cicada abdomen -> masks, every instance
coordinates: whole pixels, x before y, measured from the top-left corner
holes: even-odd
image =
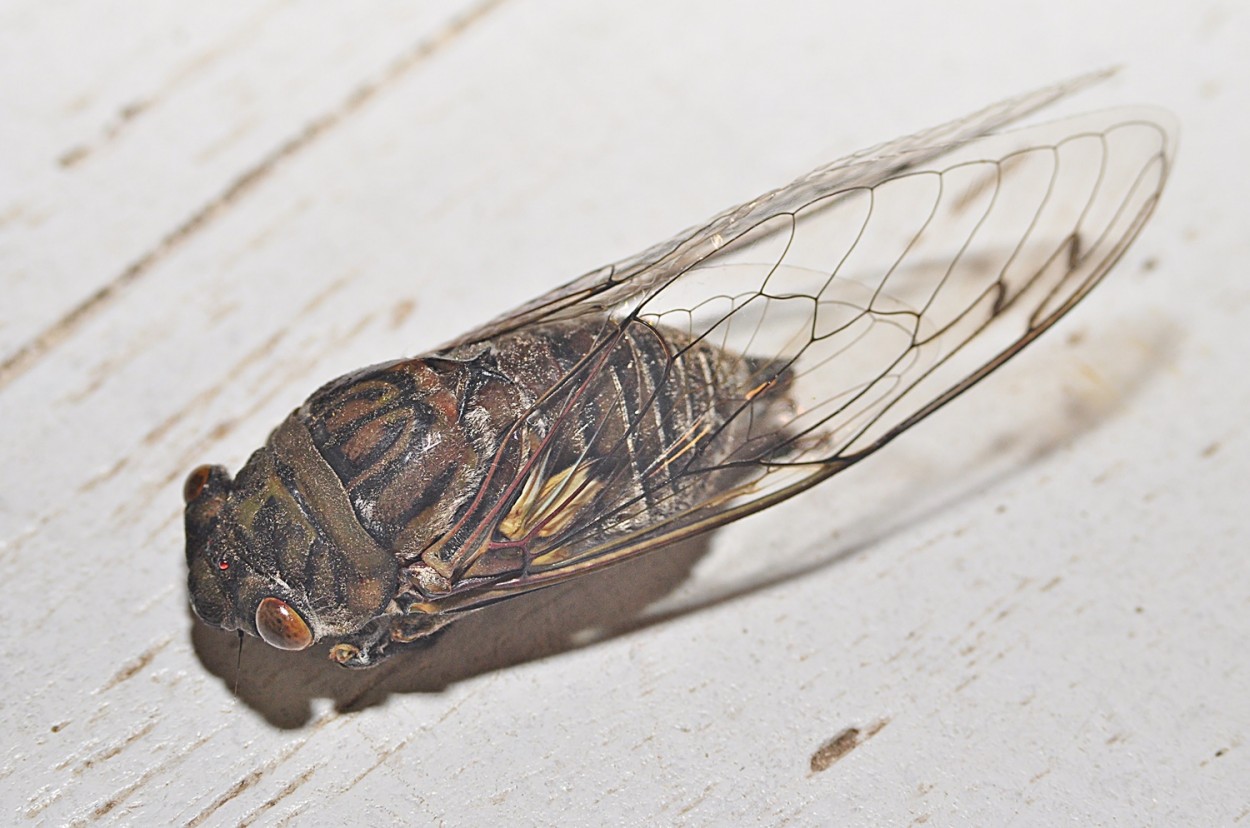
[[[324,386],[286,420],[233,480],[222,467],[200,467],[186,483],[186,530],[192,606],[211,625],[255,633],[274,646],[297,650],[327,639],[336,662],[365,667],[469,611],[624,560],[771,506],[864,459],[997,369],[1067,314],[1109,272],[1150,217],[1170,170],[1175,138],[1166,112],[1114,109],[1015,132],[993,131],[1097,78],[1088,77],[996,104],[968,117],[834,162],[624,261],[586,274],[429,354],[361,370]]]

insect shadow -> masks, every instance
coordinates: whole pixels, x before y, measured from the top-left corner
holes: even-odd
[[[836,496],[842,520],[836,537],[819,539],[791,558],[800,562],[788,567],[769,566],[764,574],[727,587],[704,589],[690,574],[709,551],[712,536],[706,534],[576,580],[483,609],[459,621],[421,647],[368,671],[345,671],[327,659],[324,646],[288,653],[248,640],[239,654],[237,637],[196,622],[188,609],[192,645],[202,664],[228,686],[236,685],[236,697],[276,728],[298,729],[313,719],[315,699],[329,699],[340,714],[384,704],[392,695],[436,693],[472,677],[578,650],[780,586],[845,561],[979,493],[994,488],[1115,417],[1169,360],[1181,336],[1176,328],[1154,316],[1118,319],[1093,332],[1075,326],[1068,332],[1069,348],[1040,349],[1021,358],[1030,364],[1025,392],[1012,393],[1005,381],[990,383],[998,391],[977,393],[935,420],[962,446],[958,463],[925,462],[923,440],[909,440],[838,477]],[[961,412],[981,418],[992,408],[995,427],[970,429]],[[684,595],[658,610],[647,610],[685,583]],[[950,442],[937,432],[928,445],[939,446]],[[826,487],[810,497],[828,496]]]

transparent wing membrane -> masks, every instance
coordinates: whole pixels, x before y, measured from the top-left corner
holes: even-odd
[[[751,377],[763,383],[789,371],[794,415],[776,424],[782,448],[765,461],[769,467],[843,461],[875,447],[951,391],[961,390],[1045,328],[1089,290],[1118,259],[1153,207],[1168,170],[1166,135],[1156,123],[1105,114],[973,143],[960,152],[975,157],[937,169],[906,172],[875,185],[829,195],[753,227],[711,259],[651,293],[627,313],[773,366],[773,373]],[[742,397],[750,388],[725,388],[728,397]],[[1011,151],[998,157],[985,157],[1005,144]],[[1056,130],[1063,137],[1053,143],[1040,140]]]
[[[561,580],[749,514],[802,490],[869,455],[1002,364],[1074,306],[1118,260],[1152,211],[1169,171],[1174,142],[1168,114],[1142,110],[1112,110],[998,135],[982,134],[1071,90],[1068,84],[998,105],[961,121],[850,157],[719,216],[688,234],[570,284],[461,340],[465,343],[542,320],[610,315],[603,347],[624,327],[643,321],[673,343],[667,376],[683,376],[684,360],[706,359],[708,343],[725,365],[714,399],[655,459],[655,467],[676,468],[698,498],[666,513],[657,503],[681,501],[681,487],[657,488],[575,522],[535,553],[524,575],[465,594],[460,606],[468,608]],[[576,386],[552,396],[552,404],[576,406]],[[601,456],[624,450],[619,440],[587,450]]]

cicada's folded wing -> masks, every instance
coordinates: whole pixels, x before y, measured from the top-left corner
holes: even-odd
[[[652,290],[714,255],[723,246],[748,229],[833,193],[859,187],[871,187],[904,170],[920,165],[972,140],[995,131],[1111,75],[1112,69],[1088,74],[996,103],[975,113],[947,123],[871,147],[825,165],[786,185],[724,212],[634,256],[590,272],[444,345],[448,349],[489,339],[535,323],[609,308]]]
[[[531,549],[527,570],[513,578],[466,587],[443,604],[447,610],[467,609],[558,582],[745,516],[791,496],[862,459],[990,373],[1070,310],[1116,263],[1151,214],[1169,172],[1175,137],[1167,112],[1112,110],[969,141],[963,139],[1066,92],[1059,86],[914,140],[896,142],[885,152],[864,153],[725,214],[683,240],[617,267],[613,274],[586,277],[489,331],[525,324],[536,316],[576,313],[583,303],[606,307],[619,327],[641,322],[683,344],[670,355],[672,367],[709,349],[749,366],[716,390],[717,428],[687,431],[657,458],[699,495],[689,503],[671,483],[613,508],[580,516]],[[587,454],[609,455],[617,446],[589,446]],[[665,511],[656,501],[667,497],[681,506]]]

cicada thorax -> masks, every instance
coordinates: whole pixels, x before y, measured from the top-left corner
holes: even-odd
[[[401,605],[420,604],[430,612],[442,595],[558,564],[588,544],[680,511],[715,481],[691,470],[715,467],[745,442],[748,417],[736,417],[750,402],[725,390],[749,386],[762,367],[755,361],[637,320],[622,324],[596,314],[531,328],[479,346],[380,365],[336,381],[315,394],[297,414],[321,456],[338,477],[357,521],[379,547],[392,550],[408,580],[400,586]]]

